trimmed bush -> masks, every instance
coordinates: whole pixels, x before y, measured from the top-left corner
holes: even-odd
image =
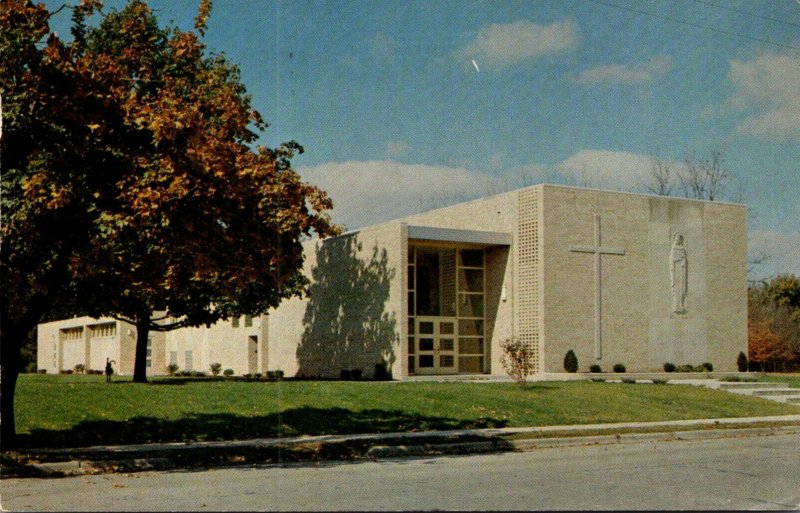
[[[222,367],[220,363],[213,363],[209,366],[213,376],[215,376],[215,377],[219,375],[222,369]]]
[[[33,374],[37,373],[37,366],[36,362],[30,362],[26,365],[25,372],[28,373],[33,373]]]
[[[705,362],[701,364],[701,368],[709,372],[713,372],[713,364],[709,362]]]
[[[564,358],[564,369],[569,373],[576,373],[579,367],[577,358],[573,350],[569,349]]]
[[[362,370],[360,369],[352,369],[351,372],[352,380],[357,381],[361,380],[362,376]]]
[[[748,361],[747,356],[743,353],[745,352],[740,352],[737,358],[737,367],[740,373],[741,372],[746,372],[748,369]]]
[[[37,370],[38,374],[47,374],[47,369],[39,369]]]
[[[65,369],[59,371],[60,374],[69,375],[73,374],[73,369]]]
[[[388,365],[384,362],[375,363],[373,379],[377,381],[387,381],[392,379],[391,371],[388,367]]]
[[[233,375],[234,374],[234,370],[229,368],[223,371],[223,375],[226,377],[229,377]]]
[[[589,368],[590,372],[593,373],[601,373],[602,371],[601,366],[597,364],[592,364]]]
[[[630,384],[634,384],[636,383],[636,379],[634,378],[622,378],[622,383]]]
[[[529,375],[533,373],[534,369],[533,362],[533,355],[530,347],[518,339],[514,338],[509,338],[500,343],[500,347],[502,352],[501,359],[501,365],[508,375],[521,386],[525,386]]]
[[[622,363],[618,363],[613,366],[613,371],[616,373],[622,373],[626,372],[626,368]]]
[[[352,378],[352,373],[350,369],[341,369],[340,372],[340,380],[351,380]]]
[[[664,379],[652,379],[652,383],[655,384],[666,384],[668,380]]]
[[[676,366],[672,363],[668,362],[663,364],[663,369],[665,372],[670,373],[675,372],[676,368]]]
[[[179,368],[177,364],[170,364],[168,365],[167,366],[167,370],[170,376],[175,376]]]
[[[84,364],[78,363],[80,364],[76,364],[74,368],[76,374],[85,373],[86,368]]]
[[[267,379],[272,379],[279,380],[283,378],[285,373],[281,370],[275,370],[273,371],[267,371]]]

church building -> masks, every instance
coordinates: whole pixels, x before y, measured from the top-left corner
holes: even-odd
[[[583,373],[596,363],[606,372],[619,362],[630,372],[661,372],[665,362],[677,365],[711,363],[716,371],[735,371],[738,353],[747,350],[747,252],[746,209],[744,205],[542,184],[414,215],[331,238],[305,242],[305,273],[311,281],[307,297],[290,299],[260,319],[248,345],[217,344],[234,332],[233,321],[171,335],[159,344],[160,366],[175,354],[184,356],[191,349],[193,367],[207,371],[214,357],[226,368],[225,351],[236,352],[237,373],[282,370],[285,376],[334,377],[357,369],[367,379],[384,368],[395,380],[424,375],[503,375],[501,342],[515,338],[531,348],[536,373],[562,373],[566,351],[574,350]],[[40,330],[40,369],[43,352],[56,362],[59,344],[43,347]]]

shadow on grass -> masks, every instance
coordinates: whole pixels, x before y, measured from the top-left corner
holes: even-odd
[[[325,409],[304,407],[287,410],[280,413],[258,416],[244,416],[230,413],[194,414],[176,419],[162,419],[150,417],[135,417],[125,421],[99,420],[83,421],[69,429],[61,430],[35,429],[29,434],[19,434],[20,448],[79,447],[94,445],[134,444],[157,442],[179,442],[225,440],[241,440],[265,437],[307,435],[337,434],[490,428],[505,427],[508,421],[485,417],[468,420],[418,415],[402,411],[373,409],[356,411],[340,408]]]

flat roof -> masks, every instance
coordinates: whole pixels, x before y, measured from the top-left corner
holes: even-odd
[[[511,233],[486,231],[455,229],[432,227],[428,226],[408,225],[408,238],[418,240],[437,241],[492,245],[511,246],[513,238]]]

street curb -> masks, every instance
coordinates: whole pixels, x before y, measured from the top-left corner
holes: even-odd
[[[328,460],[370,460],[374,459],[526,451],[549,448],[645,442],[690,441],[722,438],[800,433],[800,416],[792,416],[727,419],[700,419],[693,421],[673,421],[572,426],[556,426],[405,433],[309,436],[284,439],[268,439],[222,442],[151,444],[127,446],[29,450],[26,455],[32,459],[57,461],[38,461],[17,465],[5,465],[1,477],[60,477],[117,472],[129,472],[253,465],[298,463]],[[637,429],[658,429],[652,432],[597,434],[601,430]],[[761,427],[723,427],[728,426],[788,422],[793,424]],[[514,435],[534,438],[509,439]],[[580,432],[593,432],[582,436]]]

